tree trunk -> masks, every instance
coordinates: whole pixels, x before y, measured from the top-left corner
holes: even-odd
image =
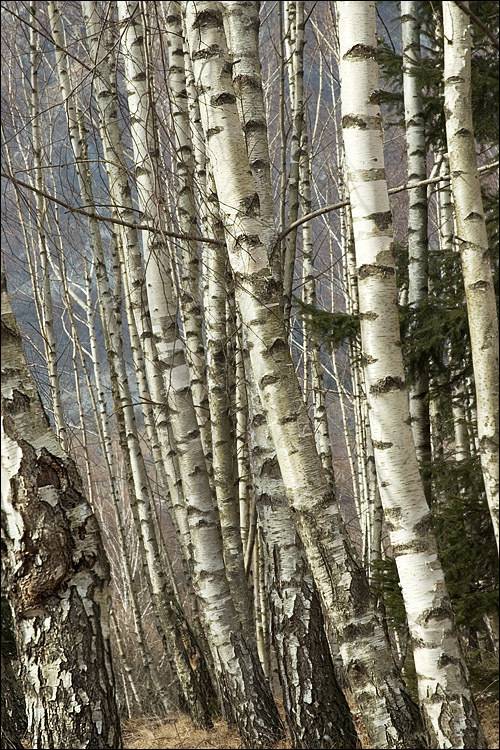
[[[271,636],[276,656],[286,715],[294,748],[357,748],[357,737],[345,698],[337,682],[324,630],[321,608],[304,551],[297,537],[275,451],[258,396],[254,389],[249,388],[249,437],[252,469],[254,477],[257,509],[265,556],[267,595],[271,621]],[[246,358],[247,380],[251,379],[250,363]]]
[[[407,150],[407,177],[409,182],[424,181],[427,176],[423,102],[418,74],[421,56],[420,51],[420,29],[419,14],[422,10],[422,3],[417,0],[405,0],[401,5],[404,98]],[[428,294],[427,186],[409,190],[408,246],[409,281],[408,290],[408,304],[415,313],[425,304]],[[429,506],[431,501],[431,461],[430,428],[428,399],[429,385],[427,371],[425,365],[419,372],[413,374],[413,381],[409,389],[411,422],[413,435],[423,481],[424,490]]]
[[[200,98],[201,114],[225,229],[230,261],[235,279],[237,300],[243,326],[246,330],[253,373],[277,453],[281,471],[313,574],[325,606],[336,626],[347,671],[375,747],[421,745],[417,713],[394,669],[389,645],[374,612],[365,575],[357,564],[331,490],[324,474],[287,346],[279,286],[271,270],[270,261],[276,242],[276,229],[267,209],[262,217],[260,209],[261,200],[252,177],[238,113],[224,31],[220,4],[215,2],[185,3],[188,41]],[[260,77],[256,89],[262,95]]]
[[[465,664],[457,636],[453,613],[437,551],[431,516],[423,490],[411,428],[400,341],[391,215],[385,175],[382,128],[378,91],[377,45],[374,2],[350,2],[337,4],[339,30],[342,89],[342,119],[348,181],[353,219],[358,279],[362,348],[370,420],[381,498],[397,565],[413,645],[420,700],[432,744],[438,747],[485,747],[485,742],[467,681]],[[442,715],[450,717],[445,723]]]
[[[193,548],[193,559],[196,590],[203,607],[203,615],[209,629],[209,638],[216,660],[223,691],[229,696],[243,741],[247,747],[262,747],[277,740],[282,734],[281,721],[259,662],[255,647],[246,641],[230,592],[225,572],[220,524],[213,499],[189,387],[189,375],[177,332],[175,299],[170,280],[169,258],[162,237],[152,239],[146,235],[146,278],[150,308],[159,357],[164,367],[165,386],[172,404],[172,428],[179,451],[179,460]],[[161,206],[158,201],[161,191],[158,185],[158,171],[155,161],[154,134],[150,127],[153,114],[146,83],[142,48],[144,33],[137,2],[121,1],[118,5],[119,15],[125,27],[122,38],[125,61],[126,81],[132,125],[139,201],[146,215],[160,228],[165,225]]]
[[[115,700],[109,636],[109,571],[96,520],[83,494],[81,481],[73,461],[65,455],[49,426],[23,353],[21,335],[11,311],[4,280],[2,276],[2,480],[3,530],[6,547],[7,594],[14,614],[18,652],[21,663],[28,718],[28,729],[33,747],[121,748],[121,732]]]
[[[485,488],[498,548],[499,542],[499,415],[498,411],[499,373],[498,323],[491,265],[477,166],[471,104],[471,47],[468,16],[455,3],[448,0],[443,3],[445,103],[446,128],[457,233],[457,242],[461,256],[470,332],[477,407],[479,448]]]

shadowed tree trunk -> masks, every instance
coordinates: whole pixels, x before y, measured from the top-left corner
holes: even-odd
[[[2,374],[2,531],[5,548],[4,567],[7,594],[14,616],[17,647],[22,669],[21,676],[25,694],[29,734],[32,747],[121,748],[121,733],[116,705],[109,638],[109,569],[96,520],[83,493],[81,481],[73,461],[65,454],[50,427],[28,368],[22,347],[22,339],[10,307],[4,276],[2,276],[2,315],[1,320]]]

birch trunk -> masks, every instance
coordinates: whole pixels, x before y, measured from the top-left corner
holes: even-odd
[[[96,521],[83,493],[80,477],[72,460],[64,453],[50,428],[23,353],[21,336],[10,307],[4,277],[2,277],[2,499],[4,517],[2,521],[5,545],[8,595],[16,619],[17,645],[21,663],[28,717],[28,729],[33,747],[121,748],[121,732],[115,700],[109,636],[109,570]]]
[[[420,28],[419,15],[422,9],[422,3],[417,0],[405,0],[401,5],[404,98],[407,150],[407,162],[408,182],[424,181],[427,177],[426,160],[426,151],[423,104],[420,84],[417,76],[420,64]],[[409,190],[408,246],[409,277],[408,296],[408,304],[415,312],[426,302],[428,295],[428,248],[427,225],[427,188],[423,186]],[[431,501],[431,456],[428,396],[429,389],[428,374],[425,368],[414,374],[414,380],[409,389],[411,422],[413,435],[422,476],[425,495],[429,506]]]
[[[497,544],[499,544],[499,418],[498,412],[499,372],[498,323],[490,257],[477,166],[471,106],[471,46],[468,17],[454,2],[443,2],[444,46],[445,117],[458,246],[460,251],[467,304],[476,395],[479,449],[485,487]]]
[[[45,200],[40,194],[36,194],[36,222],[39,245],[39,253],[42,276],[41,305],[43,326],[42,330],[50,387],[55,427],[59,439],[64,450],[68,450],[67,434],[62,406],[60,385],[57,364],[57,352],[55,336],[52,297],[49,264],[49,252],[46,233],[46,205]],[[31,84],[31,122],[33,153],[33,164],[35,171],[35,185],[40,190],[44,191],[44,181],[42,167],[42,138],[40,120],[40,113],[38,83],[38,70],[40,62],[40,55],[38,35],[34,29],[30,27],[30,62]],[[34,18],[36,13],[35,4],[30,3],[30,14]]]
[[[191,577],[189,561],[191,556],[191,543],[174,442],[169,427],[169,417],[157,352],[153,338],[147,295],[145,288],[139,236],[135,229],[124,227],[122,233],[125,272],[128,282],[130,301],[136,325],[144,350],[147,381],[153,403],[153,410],[163,463],[165,467],[172,504],[173,519],[179,530],[179,537],[189,584]],[[122,221],[134,222],[135,216],[118,120],[118,93],[103,43],[104,31],[98,15],[95,1],[82,4],[88,35],[88,40],[91,56],[98,66],[95,82],[100,119],[100,130],[106,162],[111,199],[117,213]]]
[[[189,644],[193,644],[189,627],[168,587],[168,582],[159,560],[159,554],[152,521],[151,508],[153,500],[143,456],[140,448],[133,406],[123,354],[122,334],[117,324],[105,261],[99,226],[95,219],[89,218],[89,231],[95,260],[98,295],[114,398],[118,408],[116,416],[123,420],[122,434],[125,438],[123,445],[124,457],[128,457],[132,482],[130,497],[132,510],[141,546],[143,562],[150,592],[161,622],[161,626],[169,645],[192,718],[201,726],[211,726],[211,721],[205,697],[201,689],[199,673],[192,668],[184,640],[187,635]],[[85,205],[94,206],[91,180],[86,150],[86,137],[81,114],[77,112],[71,85],[67,56],[64,51],[64,36],[57,3],[51,1],[48,6],[52,33],[55,41],[56,59],[61,91],[64,99],[72,149],[75,157],[79,186]]]
[[[252,470],[254,477],[258,518],[264,550],[268,606],[270,611],[272,643],[275,651],[286,716],[294,747],[311,748],[357,748],[357,738],[348,706],[337,682],[324,630],[321,608],[304,551],[297,537],[276,454],[259,398],[255,390],[249,389],[249,435]],[[250,362],[245,358],[249,381],[251,376]]]
[[[180,230],[186,234],[196,235],[197,223],[194,178],[195,166],[189,119],[189,111],[186,93],[186,76],[184,64],[184,37],[179,2],[165,2],[165,27],[169,61],[167,81],[169,88],[174,138],[173,156],[176,163],[178,186],[176,205]],[[179,295],[179,300],[182,316],[186,354],[191,370],[190,385],[205,454],[209,456],[212,448],[210,434],[205,355],[201,327],[200,272],[197,242],[190,240],[181,240],[182,264]]]
[[[301,153],[302,131],[305,121],[303,77],[304,17],[304,2],[300,0],[287,0],[286,5],[287,11],[287,25],[286,48],[288,61],[289,84],[292,103],[292,131],[290,153],[290,163],[288,183],[288,224],[291,225],[298,217],[300,203],[299,198],[299,169]],[[289,320],[292,303],[293,282],[296,250],[296,243],[297,231],[293,230],[286,238],[283,262],[283,291],[285,303],[285,320]]]
[[[350,2],[337,4],[339,29],[342,93],[342,120],[348,181],[354,228],[364,368],[374,449],[381,497],[396,561],[413,645],[420,701],[432,745],[439,747],[485,747],[485,742],[466,676],[467,672],[457,636],[453,613],[437,551],[430,513],[424,494],[411,430],[400,343],[391,215],[385,175],[381,116],[378,101],[378,74],[374,2]]]
[[[365,575],[357,565],[314,444],[314,439],[288,350],[278,285],[271,270],[269,259],[276,243],[276,231],[273,222],[263,219],[260,212],[260,199],[251,174],[230,72],[232,68],[224,34],[221,4],[213,2],[185,3],[187,33],[198,91],[203,125],[221,208],[241,319],[247,335],[253,373],[276,449],[282,475],[314,576],[326,608],[337,628],[346,668],[373,742],[378,747],[420,745],[417,713],[393,668],[389,645],[374,612]],[[261,95],[261,80],[257,87]]]
[[[148,297],[160,360],[165,364],[165,386],[176,407],[172,427],[179,448],[181,473],[186,501],[189,506],[188,516],[193,545],[195,583],[203,608],[203,615],[208,626],[211,645],[221,670],[219,675],[223,691],[229,695],[243,741],[247,747],[262,747],[277,740],[282,732],[281,722],[262,671],[255,648],[246,642],[231,596],[225,573],[220,526],[213,500],[189,388],[188,371],[182,356],[182,344],[177,337],[173,291],[169,283],[168,258],[160,239],[155,243],[145,236]],[[149,93],[145,85],[145,74],[142,47],[144,34],[136,2],[118,2],[119,16],[125,27],[122,38],[125,55],[126,81],[133,135],[138,193],[141,207],[150,220],[161,227],[163,220],[155,196],[162,191],[153,189],[158,175],[154,161],[153,135],[148,124],[151,120]]]

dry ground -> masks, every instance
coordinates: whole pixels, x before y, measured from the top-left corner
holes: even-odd
[[[123,723],[124,743],[126,750],[140,750],[175,748],[191,749],[198,748],[216,748],[223,749],[242,748],[238,734],[223,721],[216,722],[213,730],[209,731],[194,729],[190,721],[184,716],[177,716],[166,723],[156,720],[146,718]],[[490,701],[478,702],[478,706],[481,716],[484,730],[491,750],[499,748],[499,701]],[[274,746],[276,750],[292,747],[288,739]],[[370,748],[365,743],[364,748]]]

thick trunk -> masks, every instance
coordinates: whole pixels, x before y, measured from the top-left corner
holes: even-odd
[[[202,2],[185,4],[188,39],[200,101],[201,114],[225,228],[230,260],[236,283],[236,292],[242,323],[246,330],[253,374],[276,449],[281,471],[314,577],[326,608],[337,629],[347,672],[376,747],[420,745],[417,713],[393,667],[389,645],[374,612],[365,575],[356,562],[331,490],[324,474],[287,346],[278,285],[271,270],[269,258],[275,243],[276,232],[273,222],[260,215],[260,200],[250,170],[232,80],[219,2]]]
[[[73,461],[65,455],[49,426],[22,350],[22,340],[10,308],[5,283],[2,278],[2,480],[3,530],[6,549],[7,593],[15,618],[17,646],[21,664],[28,718],[28,729],[33,747],[121,748],[120,724],[114,698],[114,686],[109,639],[109,570],[96,521],[83,493],[80,479]]]
[[[374,2],[338,3],[342,96],[342,119],[348,181],[354,228],[364,369],[371,427],[381,498],[397,565],[413,645],[420,700],[431,741],[438,747],[484,747],[485,743],[466,676],[466,669],[456,632],[453,613],[437,551],[432,521],[422,485],[411,428],[400,341],[391,215],[385,175],[381,117],[378,96],[378,68]]]
[[[444,42],[445,117],[458,245],[461,256],[470,333],[477,407],[479,448],[485,488],[498,548],[499,538],[499,416],[498,409],[499,375],[498,322],[490,256],[477,168],[471,104],[471,47],[468,17],[454,2],[446,1],[443,5]]]
[[[249,436],[252,470],[254,475],[257,510],[265,555],[267,597],[271,620],[271,636],[276,656],[286,715],[294,748],[357,748],[357,738],[348,706],[337,682],[324,630],[321,608],[304,551],[297,537],[275,451],[257,392],[249,386]],[[245,365],[250,368],[248,358]],[[251,371],[247,378],[251,382]]]

